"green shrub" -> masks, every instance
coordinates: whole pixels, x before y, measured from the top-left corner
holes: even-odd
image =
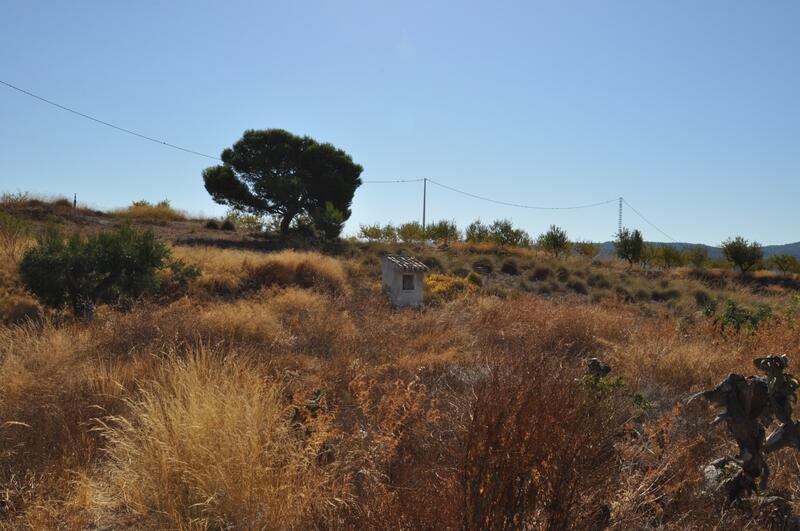
[[[548,279],[552,274],[552,270],[547,267],[540,266],[540,267],[535,268],[533,272],[527,278],[532,281],[542,281]]]
[[[39,239],[36,245],[25,253],[19,267],[20,276],[30,292],[45,305],[58,308],[68,305],[78,317],[93,318],[95,304],[99,302],[117,302],[122,297],[137,297],[154,290],[158,283],[157,272],[165,267],[169,254],[168,249],[156,239],[152,231],[139,231],[128,225],[123,225],[111,231],[100,233],[84,239],[77,233],[67,239],[57,230],[48,230]]]
[[[630,293],[627,289],[621,286],[617,286],[614,290],[615,295],[626,302],[632,302],[633,298]]]
[[[586,284],[582,281],[577,279],[568,282],[567,287],[576,293],[584,295],[588,294],[588,289]]]
[[[236,226],[232,220],[230,219],[225,219],[221,225],[220,224],[220,229],[224,231],[234,231],[236,230]]]
[[[243,212],[230,208],[226,214],[226,220],[231,222],[235,227],[245,232],[263,232],[267,226],[267,221],[263,217]]]
[[[29,242],[30,229],[28,223],[10,214],[0,211],[0,251],[4,254],[7,259],[15,260]]]
[[[453,268],[450,272],[452,275],[462,277],[467,277],[471,271],[462,266],[458,266],[458,267]]]
[[[570,272],[565,267],[561,266],[559,267],[558,267],[556,271],[556,275],[557,279],[561,282],[566,282],[569,280],[570,276]]]
[[[220,225],[216,220],[212,219],[209,219],[205,224],[205,228],[207,229],[214,230],[218,230],[220,229]]]
[[[594,288],[603,289],[608,289],[611,287],[611,283],[607,278],[600,274],[593,273],[588,276],[587,281],[588,285]]]
[[[695,302],[699,307],[703,308],[707,307],[709,303],[713,300],[711,295],[705,290],[700,289],[695,291],[694,291],[693,295]]]
[[[759,306],[754,312],[740,306],[734,300],[728,300],[722,315],[721,321],[723,328],[730,326],[734,327],[738,331],[744,327],[751,329],[757,328],[761,322],[771,319],[773,315],[771,307],[764,305]]]
[[[669,289],[665,290],[653,290],[651,293],[651,298],[653,301],[660,302],[678,299],[680,296],[680,291],[673,289]]]
[[[513,275],[518,275],[520,271],[518,265],[516,261],[512,259],[507,259],[509,260],[504,261],[501,267],[501,272],[506,274]]]

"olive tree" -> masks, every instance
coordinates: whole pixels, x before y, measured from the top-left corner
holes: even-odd
[[[736,236],[735,238],[724,241],[721,246],[724,255],[727,260],[735,265],[742,273],[746,273],[758,264],[763,259],[763,251],[761,246],[757,241],[752,243],[740,236]]]

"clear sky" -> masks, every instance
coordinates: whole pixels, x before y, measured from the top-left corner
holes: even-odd
[[[800,180],[800,1],[647,1],[458,2],[308,1],[299,2],[103,1],[51,2],[4,0],[0,14],[0,79],[115,124],[214,156],[236,141],[245,129],[279,127],[338,145],[364,166],[364,180],[429,178],[470,192],[512,202],[551,206],[591,203],[620,196],[677,240],[715,244],[735,233],[768,244],[800,241],[797,206]],[[222,214],[203,189],[201,171],[213,161],[137,139],[75,116],[0,86],[0,191],[26,190],[49,195],[78,193],[79,200],[98,207],[124,206],[134,199],[169,200],[192,213]],[[536,236],[552,223],[563,226],[573,238],[609,240],[617,228],[616,204],[578,211],[529,211],[481,202],[428,185],[428,219],[455,219],[458,223],[507,217]],[[364,185],[357,191],[346,231],[353,234],[361,223],[414,220],[421,217],[421,184]],[[624,225],[641,228],[649,241],[666,239],[625,209]]]

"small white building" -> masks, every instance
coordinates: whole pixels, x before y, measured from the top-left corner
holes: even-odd
[[[423,297],[424,277],[429,268],[414,257],[395,255],[388,255],[382,258],[382,284],[384,292],[388,294],[393,307],[403,307],[407,306],[418,307],[423,304]]]

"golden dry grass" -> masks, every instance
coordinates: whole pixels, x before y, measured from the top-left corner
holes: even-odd
[[[151,204],[143,202],[136,202],[128,207],[111,211],[112,216],[124,219],[147,219],[165,221],[185,221],[188,217],[186,213],[170,206],[168,202],[163,202],[155,204]]]
[[[713,413],[707,405],[675,406],[688,393],[716,383],[731,371],[752,374],[752,357],[786,353],[796,364],[800,358],[800,322],[772,321],[752,331],[723,330],[699,311],[692,291],[703,288],[712,297],[783,303],[794,292],[758,293],[728,280],[725,289],[716,289],[682,272],[642,272],[535,255],[516,256],[521,274],[483,277],[506,288],[509,296],[500,299],[485,288],[470,288],[421,310],[392,310],[382,298],[374,256],[355,253],[343,259],[306,252],[267,253],[178,246],[173,255],[201,267],[203,275],[185,298],[168,303],[144,302],[125,312],[102,306],[95,321],[83,324],[60,314],[19,325],[0,325],[0,487],[0,526],[12,528],[304,528],[380,529],[509,527],[587,529],[607,504],[613,529],[780,528],[763,507],[747,511],[729,507],[703,488],[701,466],[734,450],[724,429],[707,432]],[[605,359],[624,380],[622,391],[602,400],[578,384],[587,357]],[[791,450],[770,457],[773,487],[800,498],[800,470]],[[511,284],[588,281],[591,274],[604,277],[610,288],[592,276],[593,289],[610,294],[599,298],[563,291],[542,295]],[[12,267],[0,268],[0,298],[23,297]],[[439,260],[444,268],[471,263],[482,255],[452,253]],[[610,295],[618,285],[648,298],[631,302]],[[654,301],[651,292],[679,291],[677,300]],[[642,412],[630,398],[639,391],[653,407]],[[551,270],[546,280],[527,280],[538,268]],[[494,256],[496,269],[508,257]]]
[[[310,521],[331,510],[337,504],[331,469],[319,464],[317,457],[327,434],[327,418],[321,414],[307,426],[292,427],[290,413],[284,405],[280,385],[264,381],[258,371],[230,358],[222,360],[218,354],[199,347],[184,358],[168,360],[161,367],[156,379],[130,400],[128,415],[110,418],[101,430],[108,443],[103,497],[119,504],[119,509],[140,517],[149,525],[186,529],[226,528],[261,529],[306,528]]]
[[[209,293],[228,295],[237,293],[243,290],[274,286],[289,286],[312,287],[334,293],[346,290],[346,275],[344,267],[339,260],[314,252],[286,251],[271,253],[265,253],[204,247],[177,246],[173,249],[175,257],[200,266],[203,271],[198,286]]]

